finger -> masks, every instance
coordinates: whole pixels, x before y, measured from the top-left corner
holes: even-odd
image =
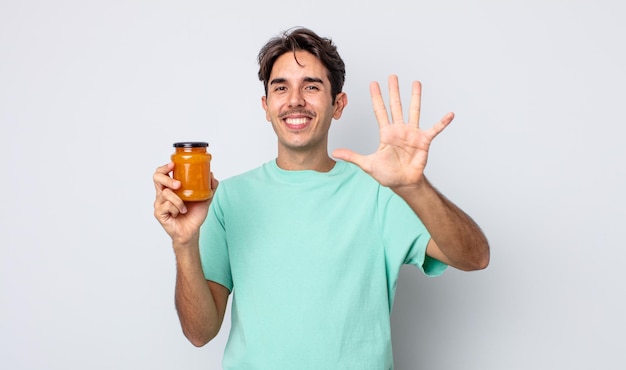
[[[166,221],[171,218],[175,218],[181,213],[180,209],[170,202],[164,202],[159,207],[155,206],[155,210],[154,213],[156,218],[163,221]]]
[[[172,171],[174,167],[174,163],[172,162],[170,162],[166,164],[157,168],[155,172],[156,173],[167,174]]]
[[[389,124],[387,113],[385,106],[380,88],[378,82],[372,82],[370,85],[370,93],[373,107],[376,119],[378,123],[381,128]]]
[[[177,189],[181,186],[181,182],[170,177],[171,176],[155,173],[153,177],[153,180],[157,194],[166,188]]]
[[[348,149],[337,149],[333,151],[332,156],[338,159],[355,164],[368,173],[371,173],[371,165],[370,161],[369,156],[365,156],[357,153]]]
[[[451,123],[455,116],[453,112],[449,112],[429,130],[429,136],[431,140],[433,139],[441,132]]]
[[[390,75],[388,79],[389,99],[389,104],[391,112],[392,123],[404,123],[401,100],[400,96],[398,79],[397,75]]]
[[[172,204],[168,202],[163,204],[159,207],[155,207],[154,212],[154,216],[165,229],[168,230],[168,228],[172,227],[172,220],[180,216],[181,212],[179,209]],[[167,232],[170,233],[170,231]]]
[[[219,182],[214,176],[212,172],[210,173],[211,179],[211,190],[214,192],[217,188],[219,184]]]
[[[410,105],[409,112],[409,124],[418,128],[419,128],[419,124],[421,107],[421,92],[422,86],[419,81],[414,81],[412,85],[412,92]]]
[[[156,214],[158,209],[158,213],[163,215],[170,214],[174,217],[181,213],[183,214],[187,212],[187,208],[183,200],[169,188],[165,188],[157,197],[154,204]]]
[[[153,176],[153,182],[156,190],[159,192],[163,189],[164,186],[162,182],[167,180],[163,178],[164,174],[165,176],[171,171],[173,167],[173,163],[171,162],[169,163],[164,165],[157,168],[154,173]]]
[[[169,176],[169,173],[174,169],[174,164],[171,162],[167,164],[159,167],[158,167],[153,175],[153,180],[155,187],[156,191],[159,192],[163,190],[163,188],[167,187],[171,188],[176,189],[181,186],[180,181],[176,180]]]

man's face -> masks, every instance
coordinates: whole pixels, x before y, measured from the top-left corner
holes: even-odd
[[[272,123],[273,128],[277,135],[279,144],[279,153],[287,151],[306,152],[316,153],[322,150],[326,153],[328,133],[332,119],[339,119],[347,100],[344,93],[338,94],[334,106],[331,97],[331,88],[326,69],[320,61],[313,55],[305,51],[296,51],[297,62],[292,52],[285,53],[276,60],[269,79],[267,96],[262,97],[263,108],[266,112],[266,119]]]

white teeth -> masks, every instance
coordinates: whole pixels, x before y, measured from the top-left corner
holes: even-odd
[[[286,119],[286,123],[292,125],[301,125],[306,123],[307,121],[307,119],[305,118],[298,118],[296,119]]]

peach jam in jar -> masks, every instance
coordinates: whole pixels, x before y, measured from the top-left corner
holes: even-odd
[[[208,143],[204,142],[178,142],[173,144],[176,152],[170,157],[175,166],[173,172],[173,178],[181,182],[181,187],[174,192],[184,201],[203,201],[212,197],[211,183],[210,178],[210,163],[212,156],[207,151]]]

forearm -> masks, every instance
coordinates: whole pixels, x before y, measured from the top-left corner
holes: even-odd
[[[478,225],[464,212],[439,192],[425,179],[419,186],[393,190],[402,197],[420,218],[430,233],[433,240],[441,252],[447,258],[445,262],[461,270],[475,270],[485,268],[489,262],[489,248],[488,241]]]
[[[190,342],[196,346],[204,345],[216,336],[221,326],[221,318],[211,291],[203,274],[197,241],[192,241],[190,245],[174,245],[177,266],[175,296],[176,308],[183,332]]]

